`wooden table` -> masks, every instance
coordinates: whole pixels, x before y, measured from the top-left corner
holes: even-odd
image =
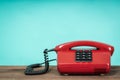
[[[25,66],[0,66],[0,80],[120,80],[120,66],[112,66],[111,68],[111,72],[107,74],[103,75],[70,75],[64,76],[66,75],[60,75],[57,70],[56,67],[52,66],[51,68],[50,66],[50,71],[48,73],[41,75],[31,75],[33,76],[29,75],[24,75]]]

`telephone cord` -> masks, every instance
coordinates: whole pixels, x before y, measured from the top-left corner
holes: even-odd
[[[52,50],[45,49],[43,53],[44,53],[44,62],[42,63],[33,64],[26,67],[25,72],[23,72],[27,75],[34,75],[43,74],[47,72],[48,72],[49,68],[49,62],[54,61],[57,59],[53,59],[49,60],[48,56],[48,52],[53,51],[54,51],[54,49],[50,49]],[[42,64],[46,64],[45,65],[43,70],[35,71],[34,72],[34,68],[42,67]]]

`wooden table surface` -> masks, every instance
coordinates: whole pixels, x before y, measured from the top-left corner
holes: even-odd
[[[67,76],[63,75],[60,75],[57,70],[56,67],[52,66],[51,68],[50,66],[50,71],[48,73],[41,75],[31,75],[33,76],[29,75],[24,75],[25,66],[0,66],[0,80],[120,80],[120,66],[112,66],[111,68],[111,72],[107,74],[101,75],[65,75]]]

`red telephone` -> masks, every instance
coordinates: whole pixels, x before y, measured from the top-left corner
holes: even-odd
[[[110,65],[111,67],[110,58],[113,53],[114,49],[111,45],[110,45],[99,42],[93,41],[72,41],[74,42],[70,42],[62,44],[57,46],[53,49],[49,50],[45,49],[44,52],[45,63],[45,67],[44,70],[38,71],[34,71],[33,68],[39,67],[42,65],[40,64],[34,64],[27,67],[25,71],[25,74],[28,75],[42,74],[47,72],[49,68],[49,61],[53,61],[55,59],[51,60],[48,60],[47,53],[48,52],[52,51],[56,51],[57,53],[57,68],[59,72],[59,73],[64,74],[97,74],[106,73],[110,72]],[[72,48],[78,46],[87,46],[96,47],[96,49],[85,49],[73,50]]]

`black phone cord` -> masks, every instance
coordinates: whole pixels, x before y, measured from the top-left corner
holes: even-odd
[[[53,51],[55,50],[53,49],[49,49],[51,50],[45,49],[43,53],[44,53],[44,62],[42,63],[33,64],[26,67],[25,72],[24,71],[25,75],[34,75],[43,74],[47,72],[48,72],[49,68],[49,62],[52,61],[56,60],[57,59],[53,59],[49,60],[48,56],[48,52]],[[42,67],[42,64],[46,64],[45,65],[43,70],[35,71],[34,72],[34,68]]]

